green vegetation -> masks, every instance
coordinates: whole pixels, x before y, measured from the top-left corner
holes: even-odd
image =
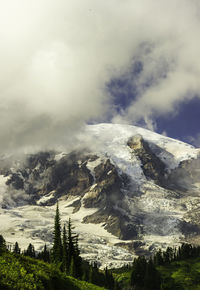
[[[0,289],[25,289],[29,290],[36,289],[47,289],[51,290],[56,289],[67,289],[73,290],[84,289],[93,290],[104,289],[86,282],[78,280],[63,273],[57,268],[56,264],[49,264],[39,260],[21,255],[15,254],[5,251],[0,258]]]
[[[152,259],[145,260],[145,257],[140,257],[134,260],[133,266],[129,266],[119,269],[113,270],[113,275],[121,289],[127,289],[148,290],[152,289],[173,290],[200,290],[200,247],[195,247],[188,244],[184,244],[177,249],[169,248],[163,252],[160,250],[156,253]],[[150,265],[150,271],[148,270]],[[149,272],[151,273],[149,276]]]
[[[169,265],[163,266],[159,266],[157,270],[161,273],[163,289],[182,289],[189,290],[187,289],[193,290],[200,289],[200,258],[194,258],[192,259],[188,259],[180,261],[170,263]]]
[[[58,203],[57,203],[55,219],[54,224],[54,237],[53,242],[52,257],[54,262],[58,262],[62,261],[62,249],[61,232],[61,226],[60,215],[59,210]]]

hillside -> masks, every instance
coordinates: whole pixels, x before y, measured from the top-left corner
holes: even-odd
[[[160,273],[162,289],[165,290],[173,290],[177,289],[188,290],[188,289],[193,290],[200,290],[200,280],[199,276],[200,270],[200,257],[197,258],[189,259],[173,262],[167,265],[157,267],[158,272]],[[130,289],[131,270],[126,270],[126,267],[118,270],[114,270],[114,276],[117,282],[118,282],[122,289]],[[147,290],[149,289],[151,288],[147,288]]]
[[[28,257],[20,255],[15,255],[11,253],[4,253],[0,258],[0,289],[12,289],[24,289],[28,290],[39,289],[46,289],[51,290],[58,289],[62,290],[66,289],[75,290],[96,290],[105,289],[89,283],[75,279],[75,278],[68,276],[58,270],[58,265],[50,264]]]

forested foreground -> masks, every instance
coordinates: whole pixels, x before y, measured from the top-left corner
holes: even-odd
[[[0,289],[47,289],[52,290],[56,289],[76,290],[80,289],[81,290],[92,290],[105,289],[83,281],[81,281],[72,277],[68,276],[59,270],[56,264],[51,263],[51,264],[32,258],[21,255],[5,252],[0,257]]]
[[[181,289],[200,289],[200,246],[195,247],[189,244],[183,244],[178,249],[168,247],[166,251],[160,250],[151,257],[146,257],[142,256],[134,259],[133,264],[125,266],[121,269],[103,270],[98,269],[97,264],[90,264],[82,259],[80,255],[78,240],[78,235],[74,232],[74,228],[70,219],[62,229],[60,219],[59,208],[57,204],[55,219],[52,248],[48,249],[45,244],[42,252],[35,252],[34,245],[30,244],[26,250],[21,251],[19,244],[16,242],[13,248],[7,246],[5,241],[2,235],[0,235],[0,289],[70,289],[96,289],[129,290],[134,289],[138,290]]]
[[[182,244],[178,249],[174,248],[168,247],[166,251],[159,250],[156,254],[148,259],[142,256],[135,259],[132,266],[128,266],[118,269],[113,270],[113,275],[115,280],[118,284],[121,289],[128,290],[134,289],[139,290],[180,290],[184,289],[187,290],[191,290],[200,289],[200,247],[198,246],[196,247],[189,244]]]

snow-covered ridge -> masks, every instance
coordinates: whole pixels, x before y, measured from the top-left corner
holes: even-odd
[[[159,134],[143,128],[135,126],[122,124],[118,124],[102,123],[103,124],[91,125],[87,125],[84,133],[88,134],[94,137],[101,142],[101,144],[107,145],[111,143],[122,145],[126,145],[129,138],[135,135],[140,135],[147,141],[153,143],[169,152],[169,153],[173,154],[176,159],[180,161],[184,160],[188,158],[196,158],[200,151],[191,145],[175,139],[161,135]]]
[[[137,135],[141,135],[145,141],[147,141],[152,149],[153,151],[157,145],[157,149],[156,155],[166,164],[169,169],[172,169],[178,166],[181,161],[193,158],[197,158],[200,151],[191,145],[185,143],[181,141],[170,138],[156,133],[143,128],[138,127],[129,125],[119,124],[115,124],[101,123],[103,124],[91,125],[87,125],[84,131],[79,135],[80,140],[86,140],[88,139],[90,143],[92,143],[97,153],[109,158],[110,158],[111,162],[119,168],[121,172],[123,172],[127,174],[131,177],[140,185],[145,179],[141,166],[140,161],[132,153],[130,149],[127,145],[127,142],[130,137]]]

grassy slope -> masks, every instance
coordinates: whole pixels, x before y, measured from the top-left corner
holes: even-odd
[[[184,289],[189,290],[187,289],[194,290],[198,289],[200,290],[200,258],[195,258],[197,259],[190,259],[182,261],[174,262],[167,266],[162,266],[158,267],[158,269],[161,274],[162,280],[163,278],[164,289],[170,289],[169,286],[174,287],[174,289]]]
[[[169,265],[161,266],[157,267],[161,275],[162,281],[162,289],[165,290],[172,290],[170,289],[177,290],[175,289],[184,290],[182,289],[189,290],[200,290],[200,258],[195,258],[197,259],[190,259],[182,261],[174,262]],[[125,270],[119,271],[121,270],[116,270],[115,272],[114,270],[114,275],[115,279],[119,282],[122,287],[125,288],[128,286],[130,280],[131,272],[132,271]]]
[[[124,288],[128,287],[130,283],[131,271],[126,269],[127,268],[121,268],[113,270],[113,274],[114,278],[119,284],[120,286]]]
[[[105,289],[86,282],[78,280],[72,277],[67,276],[58,270],[55,265],[45,263],[41,261],[27,257],[15,255],[8,253],[4,253],[0,258],[0,289],[25,289],[29,290],[36,289],[46,289],[50,290],[57,289],[79,290],[77,289],[86,290],[98,290]]]

